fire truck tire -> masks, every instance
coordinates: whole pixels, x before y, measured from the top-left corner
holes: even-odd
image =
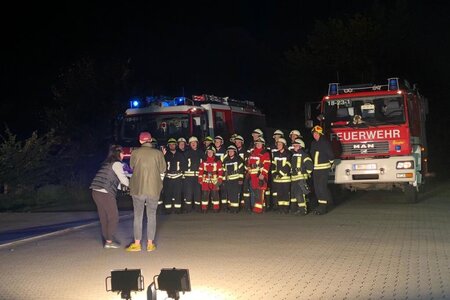
[[[418,193],[417,188],[407,183],[406,182],[404,189],[405,199],[407,203],[417,203],[418,201]]]

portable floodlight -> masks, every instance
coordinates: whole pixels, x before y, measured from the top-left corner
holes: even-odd
[[[169,298],[178,300],[180,296],[178,292],[187,292],[191,291],[190,278],[188,269],[165,268],[161,270],[160,274],[154,277],[154,281],[149,287],[147,293],[147,300],[156,300],[156,290],[166,291]],[[157,279],[155,282],[155,277]]]
[[[141,269],[133,269],[129,270],[125,269],[123,270],[115,270],[111,271],[111,276],[108,276],[105,280],[106,287],[106,291],[110,291],[120,293],[122,299],[131,300],[131,291],[140,291],[144,290],[144,278],[141,274]],[[108,278],[111,282],[111,289],[108,289]]]

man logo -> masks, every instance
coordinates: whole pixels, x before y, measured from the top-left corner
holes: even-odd
[[[375,145],[373,144],[354,144],[353,147],[353,149],[366,149],[367,152],[367,149],[374,149],[375,147]]]

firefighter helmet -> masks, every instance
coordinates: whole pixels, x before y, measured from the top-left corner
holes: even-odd
[[[219,136],[215,136],[214,139],[215,140],[221,140],[223,144],[224,140],[223,137],[218,135]]]
[[[177,142],[178,141],[174,138],[169,138],[167,142],[167,144],[176,144]]]
[[[258,129],[254,129],[252,133],[255,133],[261,135],[259,136],[263,136],[263,133],[261,129],[257,128]]]
[[[317,125],[313,127],[311,131],[312,133],[316,132],[320,134],[321,135],[323,135],[323,128],[321,126]]]
[[[290,138],[292,135],[296,135],[301,138],[302,136],[299,130],[292,130],[289,135]]]
[[[236,146],[232,145],[231,145],[227,147],[227,151],[232,150],[236,152],[237,152],[237,150]]]
[[[151,144],[154,144],[152,145],[157,146],[158,144],[158,142],[156,138],[152,138]]]
[[[211,136],[206,136],[203,141],[203,142],[208,141],[213,142],[213,140]]]
[[[212,152],[216,153],[216,150],[214,146],[211,145],[207,147],[205,151],[206,154],[207,152],[208,151],[214,151]]]
[[[284,133],[280,130],[278,129],[274,131],[273,136],[274,138],[275,136],[276,135],[281,135],[279,136],[284,137]]]
[[[305,148],[305,144],[303,140],[298,138],[297,139],[296,138],[292,144],[295,145],[299,145],[303,148]]]
[[[188,141],[190,142],[188,143],[194,142],[198,142],[198,141],[197,137],[193,136],[191,136]]]
[[[240,140],[240,141],[244,142],[244,138],[240,135],[236,135],[234,139],[236,142],[236,140]]]
[[[230,142],[234,143],[235,137],[236,139],[237,134],[233,134],[230,138]]]
[[[186,139],[182,137],[178,138],[177,142],[179,143],[182,142],[186,143]]]
[[[260,143],[265,144],[265,139],[262,137],[258,137],[255,141],[254,143]]]
[[[282,138],[279,138],[276,143],[284,143],[282,144],[287,145],[287,143],[286,139]]]

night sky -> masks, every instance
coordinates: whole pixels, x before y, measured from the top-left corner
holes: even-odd
[[[40,113],[52,100],[51,88],[60,73],[85,56],[105,63],[111,60],[128,61],[133,70],[134,80],[130,95],[166,95],[175,96],[208,93],[224,96],[252,100],[262,106],[269,119],[278,120],[283,118],[283,109],[272,109],[274,100],[280,94],[276,70],[285,52],[295,46],[303,48],[317,21],[351,16],[358,12],[363,13],[378,2],[386,6],[393,1],[320,1],[245,1],[225,2],[207,1],[199,2],[191,1],[163,3],[149,1],[140,4],[120,3],[84,4],[75,2],[46,5],[41,3],[31,5],[17,4],[8,11],[4,10],[2,20],[2,61],[1,75],[2,89],[1,114],[2,122],[21,135],[42,128]],[[407,1],[414,27],[425,33],[416,42],[429,55],[419,60],[435,62],[440,70],[422,72],[414,67],[415,61],[408,62],[410,69],[397,71],[415,76],[409,80],[419,83],[422,92],[430,98],[432,118],[449,108],[447,89],[450,47],[449,28],[450,5],[446,1]],[[441,119],[440,126],[447,126],[449,119],[446,112]],[[435,135],[434,142],[448,137],[448,133]],[[334,80],[332,75],[317,80],[324,83]]]

